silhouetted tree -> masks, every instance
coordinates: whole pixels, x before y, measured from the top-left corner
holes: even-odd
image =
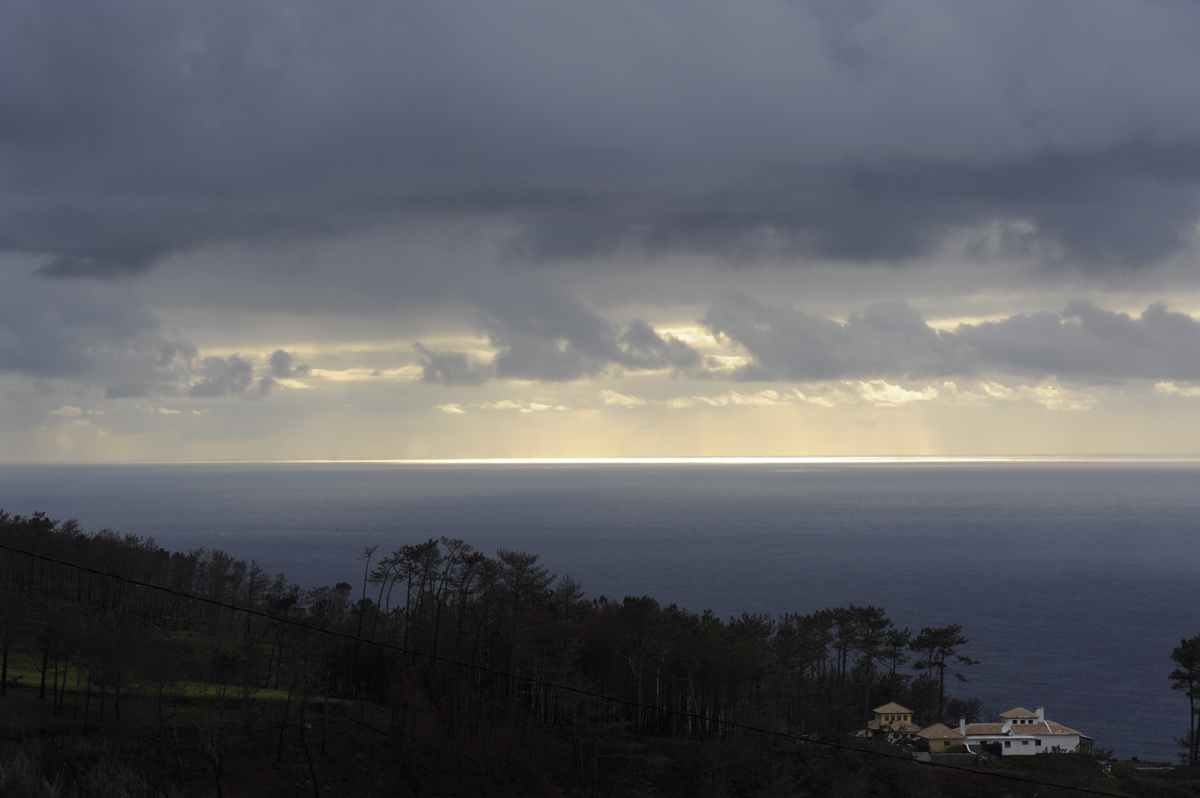
[[[936,683],[938,688],[937,721],[944,721],[945,699],[945,677],[948,672],[964,684],[968,679],[953,667],[976,665],[978,661],[957,652],[970,641],[961,634],[962,628],[960,624],[952,624],[945,627],[936,628],[924,627],[910,645],[911,649],[922,654],[927,674],[931,679],[936,671]]]
[[[1184,736],[1177,739],[1183,749],[1181,757],[1187,765],[1194,766],[1200,763],[1200,740],[1197,732],[1198,698],[1200,698],[1200,634],[1190,639],[1183,639],[1179,645],[1172,650],[1171,658],[1178,666],[1168,675],[1172,682],[1172,689],[1183,691],[1189,702],[1189,727]]]
[[[890,701],[895,701],[903,684],[909,677],[899,672],[899,668],[905,664],[909,658],[905,652],[912,640],[911,632],[906,628],[902,630],[890,629],[884,634],[883,641],[884,652],[883,657],[888,667],[888,674],[887,681]]]
[[[864,721],[868,718],[871,705],[871,693],[875,683],[875,674],[876,662],[888,654],[888,632],[893,629],[893,622],[886,617],[884,610],[873,606],[859,607],[851,605],[850,609],[855,627],[855,647],[860,654],[857,666],[863,685],[862,717]]]

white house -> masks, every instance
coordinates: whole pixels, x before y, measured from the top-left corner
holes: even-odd
[[[1001,714],[1002,723],[981,723],[967,724],[963,718],[959,722],[959,732],[965,737],[968,750],[984,754],[983,744],[1000,743],[1002,756],[1019,755],[1031,755],[1053,751],[1057,748],[1065,752],[1081,752],[1091,749],[1093,740],[1082,733],[1045,718],[1044,707],[1037,707],[1034,713],[1019,707]]]

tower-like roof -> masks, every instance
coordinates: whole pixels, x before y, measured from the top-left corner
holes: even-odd
[[[890,702],[873,710],[874,713],[885,714],[894,714],[907,713],[911,714],[913,711],[894,702]]]
[[[1030,719],[1039,717],[1035,713],[1021,707],[1016,708],[1000,714],[1000,717],[1007,719]]]

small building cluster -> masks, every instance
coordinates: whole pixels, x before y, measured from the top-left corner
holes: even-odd
[[[889,703],[872,710],[875,716],[857,736],[868,738],[878,738],[893,744],[911,743],[921,739],[928,742],[930,753],[967,753],[999,755],[1030,755],[1047,752],[1073,753],[1090,750],[1093,740],[1080,732],[1046,718],[1044,707],[1038,707],[1032,712],[1020,707],[1001,714],[1001,723],[968,723],[961,718],[956,729],[938,722],[923,728],[914,723],[912,711],[896,703]]]

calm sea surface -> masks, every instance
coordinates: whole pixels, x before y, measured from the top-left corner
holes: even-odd
[[[590,596],[644,594],[694,610],[799,612],[852,603],[882,605],[899,626],[914,628],[960,623],[971,642],[966,653],[982,661],[956,691],[998,710],[1045,705],[1050,718],[1082,731],[1121,756],[1174,758],[1173,738],[1187,726],[1186,700],[1169,689],[1170,651],[1182,637],[1200,633],[1200,464],[1192,463],[909,463],[597,464],[552,465],[282,464],[0,466],[0,506],[11,513],[46,512],[57,519],[78,518],[90,532],[104,527],[155,538],[168,549],[220,548],[308,586],[361,579],[360,552],[364,545],[381,544],[381,551],[443,535],[460,538],[491,555],[498,547],[538,552],[553,572],[578,578]]]

